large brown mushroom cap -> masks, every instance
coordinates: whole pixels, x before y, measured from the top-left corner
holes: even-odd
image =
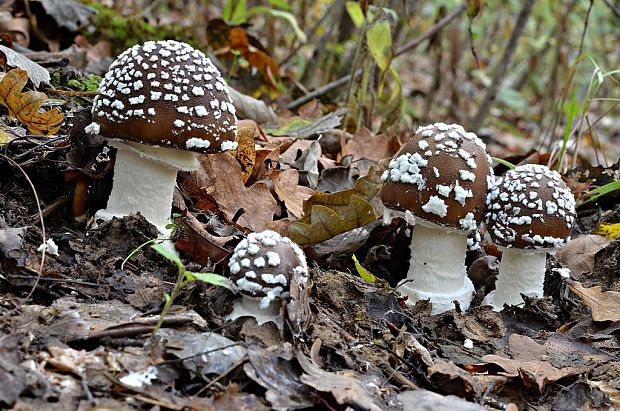
[[[209,153],[234,148],[237,121],[232,100],[226,83],[217,69],[205,55],[187,44],[170,40],[135,45],[124,52],[114,61],[99,86],[99,94],[93,102],[93,122],[97,124],[99,133],[107,137],[147,144]]]
[[[305,257],[300,247],[290,239],[270,230],[266,230],[262,232],[249,234],[247,238],[241,241],[235,249],[229,263],[232,281],[239,289],[242,294],[257,297],[263,297],[265,304],[260,304],[266,306],[271,301],[277,298],[284,299],[290,295],[290,281],[296,269],[302,276],[307,276],[307,267]]]
[[[465,231],[474,229],[483,216],[486,191],[492,176],[489,157],[486,152],[484,144],[474,133],[466,132],[461,126],[454,124],[435,123],[418,129],[414,137],[405,144],[391,161],[388,170],[381,176],[384,182],[381,192],[381,200],[386,207],[394,210],[409,211],[418,218],[443,226]]]
[[[545,166],[529,164],[508,171],[505,176],[498,179],[487,195],[487,204],[486,223],[488,231],[494,243],[501,246],[522,249],[551,249],[560,247],[569,239],[571,230],[575,217],[575,200],[572,193],[562,180],[559,174]]]

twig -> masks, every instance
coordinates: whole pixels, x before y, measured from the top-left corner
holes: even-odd
[[[412,50],[425,41],[432,37],[451,22],[457,17],[462,14],[466,7],[464,3],[458,8],[431,27],[427,32],[398,49],[393,57],[397,57]],[[355,79],[363,72],[360,70],[356,70],[315,90],[289,103],[286,108],[292,110],[308,102],[348,83],[352,75]]]
[[[437,22],[437,23],[430,27],[430,29],[422,35],[406,44],[398,49],[394,55],[395,58],[414,49],[420,44],[436,35],[437,33],[449,24],[455,19],[461,15],[466,8],[465,2],[452,12]]]
[[[96,92],[86,91],[67,90],[53,89],[45,89],[41,91],[43,91],[49,94],[58,94],[67,96],[72,97],[94,97],[98,95],[99,93],[95,91]]]
[[[501,84],[504,79],[507,69],[511,62],[517,47],[518,41],[524,31],[528,18],[532,11],[535,0],[524,0],[522,7],[508,42],[505,47],[503,55],[496,69],[492,82],[483,99],[478,111],[469,126],[470,131],[477,132],[487,116],[492,103],[495,99]]]
[[[71,202],[72,198],[71,195],[66,195],[61,197],[41,211],[41,213],[45,219],[46,218]],[[30,221],[34,224],[39,214],[30,216]]]
[[[587,9],[583,28],[579,46],[577,58],[582,55],[584,43],[585,38],[589,23],[589,19],[590,15],[594,2],[594,0],[590,0],[590,3],[588,9]]]
[[[42,243],[43,245],[41,259],[39,268],[37,272],[37,277],[30,292],[26,297],[25,300],[29,300],[36,289],[42,276],[42,272],[44,267],[46,252],[46,236],[45,225],[40,203],[38,195],[34,185],[28,175],[22,167],[11,158],[4,154],[0,153],[0,155],[6,159],[10,163],[14,166],[17,167],[24,176],[31,187],[34,195],[37,206],[40,219],[41,228],[42,236]]]
[[[616,7],[607,0],[603,0],[606,5],[608,6],[616,16],[616,17],[620,18],[620,9]]]
[[[82,280],[73,279],[61,278],[41,277],[39,281],[43,281],[63,283],[77,284],[92,287],[99,287],[101,284],[86,281]],[[6,277],[10,279],[15,279],[32,280],[33,278],[32,276],[16,274],[10,274]]]
[[[297,99],[289,103],[286,108],[292,110],[306,103],[331,91],[347,84],[351,75],[351,74],[348,74],[336,80],[316,89],[308,94]],[[352,74],[356,78],[363,72],[359,70]]]

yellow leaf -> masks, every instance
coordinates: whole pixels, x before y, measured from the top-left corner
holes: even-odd
[[[256,152],[254,140],[256,136],[260,135],[259,127],[256,122],[249,120],[240,120],[237,127],[238,129],[236,141],[238,142],[237,150],[230,152],[235,156],[241,167],[242,178],[244,183],[248,180],[252,173],[255,165],[256,157]]]
[[[352,256],[353,260],[357,271],[361,278],[365,281],[371,284],[375,284],[377,281],[377,277],[375,276],[369,271],[360,264],[354,253]]]
[[[386,71],[390,65],[392,58],[392,44],[391,29],[389,23],[386,19],[382,19],[372,24],[368,29],[366,36],[366,41],[371,54],[382,72]]]
[[[620,237],[620,223],[615,223],[611,224],[607,223],[600,223],[594,228],[594,233],[599,235],[604,236],[612,240],[614,240]]]
[[[0,103],[8,109],[10,115],[25,124],[31,134],[48,135],[54,134],[59,128],[59,124],[63,121],[64,115],[55,108],[48,111],[42,111],[41,106],[47,101],[47,97],[44,93],[33,91],[22,92],[23,87],[25,86],[28,80],[28,75],[26,71],[17,68],[10,71],[4,76],[0,82]]]

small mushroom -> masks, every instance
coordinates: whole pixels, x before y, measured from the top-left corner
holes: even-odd
[[[487,196],[487,208],[485,219],[488,232],[493,242],[502,252],[496,289],[485,298],[484,302],[491,305],[497,310],[501,310],[505,304],[512,305],[523,303],[521,294],[540,297],[543,295],[543,288],[547,253],[553,254],[568,241],[575,218],[575,200],[571,191],[562,180],[560,174],[542,165],[527,164],[508,171],[506,175],[497,179]]]
[[[279,314],[282,300],[287,299],[290,295],[290,286],[292,275],[296,273],[302,281],[307,281],[308,269],[304,253],[299,246],[287,237],[283,237],[276,232],[268,230],[257,233],[252,233],[237,245],[230,259],[229,265],[232,281],[236,286],[241,294],[241,300],[236,302],[232,312],[227,318],[233,320],[245,316],[254,317],[259,325],[270,321],[276,323],[281,330],[284,322]]]
[[[430,299],[433,315],[453,308],[453,300],[458,301],[462,310],[468,309],[474,288],[466,273],[465,262],[468,233],[476,228],[483,216],[485,194],[492,178],[491,160],[486,152],[484,143],[473,133],[465,131],[461,125],[436,123],[418,129],[414,137],[407,142],[390,162],[388,170],[382,175],[383,184],[381,198],[385,207],[384,222],[389,222],[393,216],[400,216],[414,226],[412,237],[410,266],[407,277],[397,289],[409,297],[409,303]]]
[[[87,202],[88,190],[88,176],[80,171],[74,169],[65,171],[65,181],[74,186],[74,189],[72,199],[72,211],[74,219],[77,223],[82,223],[86,221]]]
[[[199,168],[194,152],[212,153],[236,148],[237,120],[228,87],[218,70],[203,53],[182,42],[167,40],[135,45],[124,52],[113,62],[99,86],[99,93],[93,103],[93,122],[85,128],[87,132],[103,135],[117,149],[113,185],[106,209],[97,211],[95,218],[107,220],[139,212],[164,235],[170,233],[166,228],[171,214],[172,200],[178,170],[190,171]]]

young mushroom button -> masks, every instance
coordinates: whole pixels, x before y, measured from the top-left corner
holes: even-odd
[[[508,171],[505,176],[498,179],[487,195],[486,227],[493,242],[503,251],[495,290],[485,298],[485,303],[490,304],[498,311],[506,304],[513,305],[522,303],[521,294],[542,297],[546,258],[546,253],[553,253],[570,239],[570,234],[575,218],[575,201],[572,193],[562,180],[559,174],[545,166],[527,164]]]
[[[241,300],[235,303],[233,312],[227,317],[232,320],[245,316],[254,317],[259,325],[270,321],[276,323],[281,330],[283,325],[279,313],[282,300],[290,297],[290,285],[292,276],[297,275],[298,280],[303,283],[307,282],[308,270],[305,257],[300,247],[287,237],[283,237],[274,231],[267,230],[259,233],[252,233],[237,245],[231,258],[229,264],[232,281],[237,287],[242,296]]]
[[[418,300],[431,299],[433,315],[453,308],[453,300],[458,301],[463,310],[468,309],[474,287],[466,275],[465,260],[468,233],[476,228],[483,216],[485,195],[492,178],[491,160],[486,152],[484,143],[473,133],[465,131],[461,125],[436,123],[418,129],[413,137],[399,150],[382,177],[383,183],[381,198],[385,207],[385,222],[389,221],[395,215],[403,217],[410,224],[414,225],[411,247],[411,259],[407,278],[399,287],[400,292],[407,295],[411,304]]]
[[[100,84],[99,93],[93,103],[93,122],[86,128],[86,132],[102,134],[117,150],[112,191],[105,210],[97,211],[96,218],[109,219],[139,212],[162,233],[167,233],[166,226],[169,220],[177,170],[197,170],[198,163],[193,152],[212,153],[236,148],[237,121],[232,100],[226,83],[217,69],[203,53],[182,42],[167,40],[136,45],[122,53],[112,64]]]

